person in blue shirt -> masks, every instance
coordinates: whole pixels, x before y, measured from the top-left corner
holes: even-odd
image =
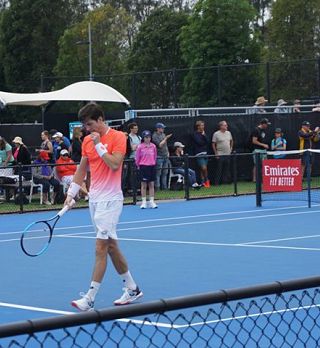
[[[275,136],[271,143],[271,150],[274,151],[285,151],[286,149],[287,142],[283,135],[281,128],[276,128],[275,131]],[[279,158],[283,158],[286,156],[284,155],[274,155],[274,158],[279,159]]]

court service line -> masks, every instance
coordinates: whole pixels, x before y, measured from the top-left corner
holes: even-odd
[[[236,211],[216,213],[207,214],[189,215],[185,216],[171,217],[152,219],[139,220],[123,221],[119,222],[118,225],[125,225],[129,224],[142,223],[160,221],[176,220],[187,219],[199,218],[204,217],[216,216],[233,215],[251,213],[259,213],[267,211],[273,211],[286,210],[306,208],[302,206],[287,206],[289,207],[273,208],[259,209],[252,210]],[[91,224],[89,225],[83,225],[63,227],[56,227],[55,230],[65,230],[83,228],[89,228],[94,226]],[[20,234],[24,231],[22,230],[18,231],[6,232],[1,232],[0,235]],[[318,205],[313,205],[313,207],[318,207],[320,204]],[[318,210],[314,212],[319,212]]]
[[[320,248],[313,248],[297,247],[285,246],[267,245],[263,245],[253,244],[255,245],[239,243],[235,244],[229,243],[223,243],[205,242],[189,241],[169,240],[147,239],[122,238],[118,238],[118,240],[123,241],[128,241],[146,243],[159,243],[168,244],[191,245],[215,246],[232,247],[238,247],[257,248],[280,249],[296,250],[311,251],[320,251]],[[70,235],[58,235],[55,237],[66,238],[71,238],[90,239],[94,239],[97,237]]]
[[[301,236],[292,237],[277,239],[264,240],[260,241],[247,242],[241,243],[245,245],[250,245],[275,242],[287,241],[294,240],[307,239],[316,238],[320,237],[320,234],[315,235]]]

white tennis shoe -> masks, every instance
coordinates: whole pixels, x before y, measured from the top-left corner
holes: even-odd
[[[83,293],[80,293],[81,298],[79,300],[75,300],[71,302],[71,305],[81,311],[89,311],[94,310],[94,301],[92,301],[88,295]]]
[[[146,209],[147,208],[147,204],[146,201],[143,201],[140,206],[140,209]]]
[[[154,209],[159,207],[157,205],[154,201],[150,201],[149,204],[150,208]]]
[[[126,288],[123,288],[124,293],[123,294],[120,298],[114,301],[114,305],[126,305],[136,301],[137,300],[143,296],[142,290],[141,292],[138,286],[136,289],[136,290],[129,289],[125,287]]]

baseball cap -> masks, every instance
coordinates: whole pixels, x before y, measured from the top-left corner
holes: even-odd
[[[275,131],[275,133],[282,133],[282,132],[281,128],[276,128]]]
[[[174,147],[179,147],[183,148],[186,146],[184,145],[180,142],[174,142],[174,146],[173,144]]]
[[[62,156],[67,154],[68,155],[69,154],[68,151],[69,150],[63,149],[60,151],[60,155],[62,155]]]
[[[304,121],[303,120],[302,125],[309,126],[310,126],[310,122],[308,121]]]
[[[155,128],[163,128],[163,129],[167,127],[162,123],[158,122],[160,123],[156,123]]]
[[[269,121],[267,118],[263,118],[262,120],[261,118],[260,124],[266,124],[270,125],[272,123],[270,122]]]
[[[53,138],[59,137],[62,138],[63,136],[64,135],[60,132],[56,132],[52,137]]]
[[[151,137],[151,132],[148,130],[144,130],[142,133],[142,138],[149,137]]]

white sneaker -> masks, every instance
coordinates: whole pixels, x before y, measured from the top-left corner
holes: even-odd
[[[149,204],[150,208],[154,209],[159,207],[157,205],[154,201],[150,201]]]
[[[147,208],[147,204],[146,201],[143,201],[140,207],[140,209],[146,209]]]
[[[114,301],[114,305],[124,305],[129,304],[137,300],[143,296],[142,290],[141,292],[138,286],[135,291],[127,288],[123,288],[124,292],[122,296],[118,299]]]
[[[83,293],[80,293],[81,299],[72,301],[71,304],[74,307],[81,311],[89,311],[94,310],[94,303],[90,298],[89,296]]]
[[[53,204],[49,201],[44,201],[43,204],[46,205],[51,205]]]

